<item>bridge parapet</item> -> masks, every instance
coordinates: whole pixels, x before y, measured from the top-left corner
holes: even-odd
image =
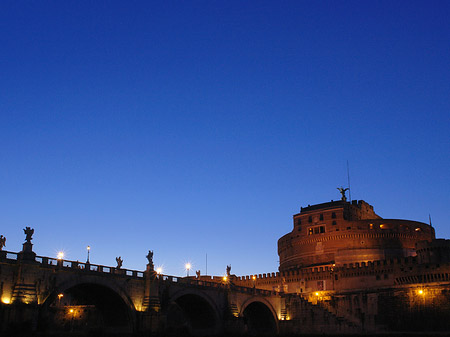
[[[213,288],[228,289],[232,290],[233,292],[237,292],[245,294],[249,294],[265,296],[275,296],[281,294],[274,290],[269,290],[232,284],[225,282],[206,281],[201,279],[189,278],[177,278],[172,276],[160,275],[160,280],[167,282],[171,282],[178,283],[189,286]]]
[[[50,257],[40,256],[36,256],[32,262],[39,264],[43,267],[46,268],[73,270],[77,270],[87,272],[95,272],[108,274],[123,275],[128,277],[137,278],[144,278],[144,272],[135,270],[118,268],[102,265],[93,264],[76,261],[67,260],[54,258]],[[0,261],[12,264],[17,264],[19,259],[19,253],[6,251],[2,251],[2,254],[0,256]]]

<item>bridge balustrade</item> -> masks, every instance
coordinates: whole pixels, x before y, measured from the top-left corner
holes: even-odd
[[[246,287],[227,284],[225,283],[200,280],[193,278],[181,278],[177,279],[176,277],[165,275],[160,275],[160,280],[168,282],[179,282],[188,285],[204,287],[221,288],[226,288],[231,287],[233,291],[249,294],[254,294],[266,296],[279,295],[280,293],[276,291],[270,290],[261,289],[250,287]]]
[[[56,267],[67,269],[82,270],[91,272],[124,275],[129,277],[140,278],[144,278],[144,272],[135,270],[123,269],[119,269],[112,267],[81,262],[61,259],[49,258],[51,257],[36,256],[35,261],[43,266]],[[10,260],[17,260],[18,253],[8,252],[4,251],[6,254],[6,258]]]
[[[18,258],[18,254],[16,253],[10,252],[6,252],[7,254],[6,253],[6,258],[12,260],[17,260]]]

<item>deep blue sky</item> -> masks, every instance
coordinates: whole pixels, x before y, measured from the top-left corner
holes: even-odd
[[[302,206],[340,198],[336,187],[347,184],[346,161],[350,163],[352,198],[367,200],[382,217],[427,221],[430,212],[439,237],[450,238],[450,19],[450,1],[203,1],[163,2],[129,1],[2,1],[0,5],[0,233],[7,237],[7,250],[19,251],[24,240],[23,227],[35,227],[34,248],[38,255],[56,256],[58,249],[65,249],[67,259],[85,261],[87,244],[92,245],[91,263],[115,265],[115,256],[122,256],[125,268],[144,270],[148,248],[154,250],[154,260],[170,274],[183,275],[183,263],[190,260],[194,269],[205,271],[205,257],[208,253],[208,273],[222,275],[228,263],[237,275],[277,271],[277,239],[292,229],[292,216]]]

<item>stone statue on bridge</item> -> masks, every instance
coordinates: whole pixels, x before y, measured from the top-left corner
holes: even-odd
[[[227,277],[230,277],[231,273],[231,265],[227,265],[226,272]]]
[[[149,250],[147,256],[145,257],[149,260],[148,261],[149,264],[153,264],[153,251],[151,250]]]
[[[25,227],[27,228],[23,229],[26,236],[25,242],[26,241],[27,243],[31,243],[32,237],[32,236],[34,233],[34,229],[33,229],[29,227]]]
[[[197,269],[196,274],[197,279],[199,279],[201,274],[201,272],[202,271],[198,270]]]
[[[146,258],[148,259],[147,270],[150,271],[154,271],[153,256],[153,251],[151,250],[149,250],[147,255]]]
[[[0,235],[0,250],[1,252],[4,246],[5,248],[6,244],[6,237],[5,237],[2,235]]]
[[[117,268],[117,269],[121,269],[123,262],[122,258],[121,257],[121,256],[117,257],[116,256]]]

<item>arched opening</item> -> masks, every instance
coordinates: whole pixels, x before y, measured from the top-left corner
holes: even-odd
[[[271,311],[265,304],[261,302],[255,301],[250,304],[244,309],[243,313],[244,323],[246,328],[246,332],[250,335],[273,335],[277,333],[277,328],[275,319]]]
[[[218,325],[218,319],[214,309],[203,297],[193,294],[187,294],[177,298],[168,308],[167,317],[167,329],[169,334],[180,336],[185,336],[189,335],[198,336],[212,335],[217,333]]]
[[[39,330],[47,332],[82,333],[94,333],[121,334],[133,332],[132,316],[129,308],[119,294],[105,286],[97,284],[86,283],[76,285],[69,288],[60,293],[55,293],[50,296],[44,304],[41,310],[41,313]]]

